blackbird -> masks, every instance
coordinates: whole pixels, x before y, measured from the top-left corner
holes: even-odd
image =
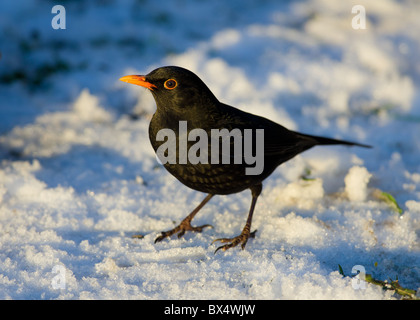
[[[315,136],[292,131],[266,118],[242,111],[219,101],[202,80],[194,73],[184,68],[173,66],[168,66],[155,69],[146,75],[131,75],[120,78],[121,81],[138,85],[149,89],[155,100],[157,107],[149,126],[149,138],[155,151],[161,159],[169,159],[169,149],[179,140],[179,144],[172,153],[175,157],[163,163],[166,169],[181,182],[192,189],[207,193],[203,201],[174,229],[162,232],[160,236],[156,238],[155,243],[177,233],[179,239],[188,231],[200,232],[211,225],[192,226],[191,221],[201,208],[215,195],[226,195],[250,189],[252,196],[252,200],[246,223],[240,235],[232,238],[223,238],[214,240],[225,244],[215,250],[226,250],[240,244],[243,250],[249,238],[254,236],[256,231],[251,232],[252,217],[257,200],[262,190],[262,183],[279,165],[300,153],[317,145],[341,145],[371,147],[358,143]],[[256,172],[250,174],[245,170],[250,169],[250,158],[246,159],[243,153],[234,159],[231,152],[236,142],[233,136],[229,136],[229,156],[220,162],[227,151],[220,146],[213,148],[215,143],[221,141],[210,138],[215,129],[222,130],[226,128],[230,134],[235,130],[240,133],[243,150],[251,146],[256,158],[258,156],[263,159],[263,164]],[[181,148],[182,142],[190,152],[196,139],[184,136],[193,132],[208,133],[208,139],[200,150],[200,161],[183,156]],[[168,134],[164,140],[158,133],[163,129],[170,129],[176,138],[171,140]],[[248,135],[248,141],[245,141],[247,130],[251,130],[252,135]],[[160,151],[159,147],[165,147],[165,152]],[[263,135],[257,137],[258,129]],[[210,158],[215,161],[205,161]],[[181,131],[181,124],[185,127]],[[219,152],[215,157],[210,157]]]

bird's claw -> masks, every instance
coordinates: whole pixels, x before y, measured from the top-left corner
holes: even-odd
[[[173,229],[168,231],[164,231],[160,233],[162,234],[156,238],[154,243],[160,242],[161,241],[166,238],[171,236],[174,234],[178,233],[176,237],[180,238],[184,235],[186,231],[198,232],[202,232],[202,231],[205,227],[209,227],[213,228],[213,226],[208,224],[207,224],[200,226],[193,227],[189,222],[187,223],[182,222],[182,223]]]
[[[250,233],[242,232],[239,236],[232,238],[223,238],[215,239],[212,243],[212,244],[218,241],[222,243],[228,243],[228,244],[221,246],[216,249],[214,253],[215,253],[220,250],[226,251],[227,250],[238,245],[239,244],[241,244],[241,248],[244,249],[246,245],[249,238],[254,238],[257,231],[256,229],[255,231],[254,231]]]

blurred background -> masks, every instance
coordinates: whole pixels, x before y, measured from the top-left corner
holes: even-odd
[[[133,103],[115,92],[117,79],[131,69],[144,73],[155,67],[171,62],[170,58],[190,54],[188,58],[177,62],[208,78],[212,77],[204,65],[210,60],[218,58],[229,67],[241,69],[257,89],[265,88],[269,82],[277,84],[277,97],[271,91],[271,100],[279,98],[285,111],[298,108],[310,114],[322,111],[309,110],[314,106],[319,107],[319,98],[335,105],[322,112],[343,113],[359,109],[386,113],[392,109],[409,110],[419,99],[415,92],[419,81],[420,68],[417,57],[419,42],[417,38],[418,24],[415,13],[418,8],[418,1],[384,1],[379,4],[366,1],[343,1],[339,3],[325,0],[295,1],[235,1],[176,0],[172,1],[118,0],[59,1],[33,0],[12,1],[6,0],[0,4],[1,53],[0,68],[1,99],[0,110],[0,133],[5,133],[15,125],[30,121],[40,112],[59,110],[86,88],[99,95],[115,110],[129,110]],[[50,11],[57,3],[65,7],[65,29],[53,29],[51,23],[56,15]],[[351,11],[354,5],[363,5],[366,12],[365,29],[353,29],[352,21],[356,14]],[[228,76],[219,74],[220,78]]]
[[[115,82],[128,69],[136,69],[143,72],[148,72],[152,66],[159,66],[166,57],[183,53],[201,43],[209,42],[218,31],[226,29],[238,30],[249,24],[257,23],[285,6],[287,2],[266,1],[232,1],[228,3],[223,2],[179,0],[172,1],[118,0],[58,1],[36,0],[13,1],[7,0],[0,3],[1,55],[0,65],[1,107],[0,133],[4,133],[16,125],[32,120],[35,115],[46,111],[58,110],[70,100],[75,98],[83,88],[89,88],[94,94],[98,94],[115,108],[126,108],[127,103],[121,95],[113,99]],[[65,8],[65,29],[54,29],[51,22],[58,13],[52,13],[52,8],[58,4]],[[267,7],[275,11],[267,11]],[[217,55],[216,51],[211,54]]]

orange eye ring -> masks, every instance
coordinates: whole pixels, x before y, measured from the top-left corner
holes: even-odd
[[[164,82],[164,87],[169,90],[171,90],[177,87],[177,81],[174,79],[169,79]]]

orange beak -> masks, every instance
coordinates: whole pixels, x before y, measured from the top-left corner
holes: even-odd
[[[129,83],[141,86],[146,88],[150,90],[154,90],[152,89],[157,87],[155,85],[151,83],[146,81],[145,76],[139,75],[129,75],[121,78],[118,80]]]

